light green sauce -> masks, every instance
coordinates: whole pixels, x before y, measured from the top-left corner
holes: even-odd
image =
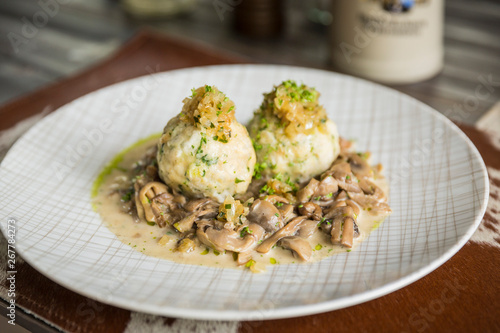
[[[105,180],[107,176],[111,174],[114,169],[120,169],[119,164],[123,161],[124,155],[133,149],[153,139],[161,137],[161,133],[156,133],[144,138],[139,140],[130,146],[126,148],[120,152],[104,167],[95,180],[92,187],[91,192],[91,198],[95,198],[97,196],[99,189]]]

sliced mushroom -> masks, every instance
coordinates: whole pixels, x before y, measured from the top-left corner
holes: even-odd
[[[284,225],[285,224],[296,216],[296,215],[294,212],[294,206],[289,204],[283,204],[282,206],[278,207],[278,211],[279,210],[283,220]]]
[[[339,200],[344,200],[348,199],[348,197],[347,192],[343,191],[340,191],[336,198],[337,202]]]
[[[273,204],[280,203],[289,204],[289,200],[279,195],[275,195],[269,195],[259,198],[262,200],[264,200],[272,203]]]
[[[342,229],[342,235],[341,244],[346,247],[351,248],[352,248],[353,243],[354,231],[354,220],[352,217],[348,217],[344,219],[344,221]]]
[[[351,206],[341,206],[331,210],[325,216],[325,220],[331,220],[332,227],[331,230],[331,240],[332,244],[341,244],[347,247],[352,247],[353,238],[359,236],[359,232],[357,226],[355,222],[355,216],[354,211]]]
[[[322,218],[323,214],[321,207],[314,203],[310,202],[306,202],[306,203],[299,205],[298,208],[300,214],[307,217],[307,218],[319,221]]]
[[[328,235],[331,235],[332,225],[332,221],[330,218],[329,220],[323,219],[321,223],[320,222],[320,227],[322,231]]]
[[[360,188],[362,189],[363,193],[372,198],[380,202],[386,202],[387,198],[384,192],[377,185],[370,181],[366,179],[362,179],[359,183]]]
[[[202,243],[220,252],[227,250],[235,252],[245,252],[252,248],[264,234],[264,229],[258,225],[253,223],[248,226],[250,232],[241,238],[240,234],[233,230],[223,229],[217,229],[206,220],[203,220],[203,222],[198,224],[198,228],[196,234]]]
[[[294,256],[299,258],[305,261],[307,261],[311,258],[312,254],[312,249],[309,243],[305,240],[299,237],[295,236],[289,236],[291,237],[286,237],[280,240],[280,245],[285,248],[291,250]]]
[[[342,226],[342,220],[340,219],[333,219],[331,223],[332,225],[330,231],[331,236],[331,240],[332,244],[339,244],[341,240]]]
[[[357,193],[361,191],[357,183],[354,179],[354,175],[352,174],[351,169],[349,163],[345,162],[341,162],[333,165],[325,174],[331,174],[335,179],[338,183],[338,187],[344,190]]]
[[[190,212],[194,212],[199,211],[203,209],[207,206],[212,206],[217,207],[220,205],[213,200],[214,199],[208,198],[203,198],[201,199],[193,200],[188,202],[185,206],[186,211]]]
[[[173,191],[174,195],[174,201],[180,205],[185,205],[187,201],[186,197],[183,195],[175,191]]]
[[[368,178],[373,176],[373,172],[370,166],[367,162],[367,161],[357,154],[353,153],[349,154],[348,153],[348,158],[351,169],[353,173],[357,178],[361,179]]]
[[[314,178],[310,180],[310,181],[306,186],[298,191],[296,196],[298,201],[299,202],[304,203],[310,200],[313,196],[317,189],[320,182]]]
[[[338,191],[338,182],[331,176],[327,176],[321,180],[313,196],[316,197],[328,197],[330,198],[334,196],[332,195]]]
[[[333,199],[323,200],[319,199],[321,200],[316,200],[310,201],[320,207],[326,207],[331,206],[334,202],[334,200]]]
[[[168,192],[168,188],[165,184],[158,182],[150,182],[143,186],[136,197],[136,207],[143,207],[137,211],[141,214],[143,214],[142,218],[149,222],[156,222],[156,217],[151,206],[152,199],[159,195],[163,193]]]
[[[392,211],[387,203],[387,198],[384,192],[379,187],[369,180],[364,179],[360,181],[360,185],[363,191],[362,193],[353,193],[349,192],[349,197],[366,211],[370,214],[376,216],[385,216],[389,215]]]
[[[165,192],[151,199],[151,208],[156,218],[155,222],[157,223],[159,227],[165,227],[167,223],[174,223],[179,220],[185,217],[185,213],[183,209],[176,203],[173,195],[168,192]]]
[[[297,233],[298,236],[302,238],[306,238],[306,239],[312,236],[317,229],[318,227],[318,221],[310,220],[304,220],[301,224]]]
[[[360,212],[360,208],[358,204],[352,200],[346,200],[345,202],[347,206],[351,207],[356,215],[357,216],[359,216]]]
[[[193,213],[188,215],[182,219],[180,221],[173,224],[174,228],[178,230],[180,233],[189,231],[192,227],[195,221],[198,217],[197,213]]]
[[[247,216],[248,221],[256,223],[265,229],[266,232],[273,232],[279,229],[283,226],[283,220],[279,211],[272,203],[263,200],[257,199],[250,208],[250,212]]]
[[[290,221],[287,225],[280,229],[264,241],[258,246],[256,250],[261,253],[265,253],[269,252],[272,247],[282,238],[295,235],[299,229],[301,223],[307,218],[303,216],[299,216]]]

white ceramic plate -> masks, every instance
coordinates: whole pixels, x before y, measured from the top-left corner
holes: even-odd
[[[299,316],[342,308],[376,298],[403,287],[431,272],[446,261],[464,245],[479,224],[487,203],[488,187],[486,168],[476,149],[462,132],[443,116],[415,99],[369,82],[325,71],[283,66],[234,65],[196,68],[173,71],[135,79],[105,88],[78,99],[46,117],[18,141],[5,158],[0,169],[0,211],[2,231],[6,234],[7,217],[17,219],[17,249],[25,260],[44,275],[71,290],[102,302],[141,312],[196,319],[253,320]],[[383,164],[390,184],[392,215],[355,251],[334,256],[317,263],[270,266],[266,274],[254,274],[242,270],[220,269],[179,264],[143,255],[120,242],[101,222],[100,216],[91,209],[90,196],[92,183],[103,167],[115,154],[139,139],[161,130],[168,120],[180,111],[183,98],[190,95],[190,88],[213,83],[235,101],[237,119],[246,124],[262,100],[262,94],[285,79],[293,79],[315,87],[322,95],[320,99],[343,137],[357,140],[359,150],[371,150],[375,161]]]

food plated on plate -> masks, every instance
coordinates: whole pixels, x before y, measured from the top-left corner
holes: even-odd
[[[237,108],[229,97],[214,86],[206,85],[192,90],[191,96],[186,98],[181,112],[169,121],[162,134],[142,141],[117,156],[96,180],[93,203],[106,225],[124,243],[145,254],[183,263],[221,267],[248,268],[254,272],[263,271],[266,265],[317,261],[336,253],[351,251],[392,212],[387,202],[388,188],[380,165],[370,166],[370,153],[356,152],[352,143],[339,137],[336,126],[319,102],[319,93],[314,88],[288,80],[276,86],[266,94],[247,129],[234,118]]]

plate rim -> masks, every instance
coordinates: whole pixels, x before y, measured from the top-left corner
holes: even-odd
[[[365,83],[390,92],[411,100],[424,107],[423,110],[443,123],[457,134],[467,143],[468,147],[479,164],[483,178],[484,192],[482,204],[475,212],[473,221],[461,238],[446,251],[423,267],[390,282],[366,291],[343,297],[321,301],[311,304],[304,304],[268,310],[212,310],[208,309],[196,310],[193,315],[184,308],[151,306],[132,300],[125,301],[121,298],[111,297],[111,299],[72,287],[70,283],[47,272],[28,257],[24,257],[24,249],[16,247],[16,253],[33,268],[52,281],[76,293],[103,303],[132,311],[142,312],[179,318],[202,320],[225,320],[229,321],[282,319],[309,315],[333,311],[370,301],[396,291],[426,276],[445,263],[464,246],[479,226],[486,210],[489,197],[489,180],[486,166],[479,152],[473,143],[459,127],[445,116],[425,103],[413,97],[389,87],[364,79],[340,73],[320,69],[297,66],[265,64],[226,64],[224,65],[200,66],[170,70],[156,73],[152,75],[166,75],[172,73],[204,70],[231,69],[244,67],[273,68],[277,67],[291,70],[312,71],[325,75],[331,75]],[[45,122],[81,99],[108,89],[113,89],[121,85],[125,85],[132,81],[140,80],[150,74],[146,74],[97,89],[83,95],[61,106],[46,116],[22,135],[9,150],[0,164],[0,169],[19,143],[26,135],[40,126],[44,126]],[[0,229],[7,240],[5,218],[0,223]],[[224,268],[214,268],[219,271]]]

